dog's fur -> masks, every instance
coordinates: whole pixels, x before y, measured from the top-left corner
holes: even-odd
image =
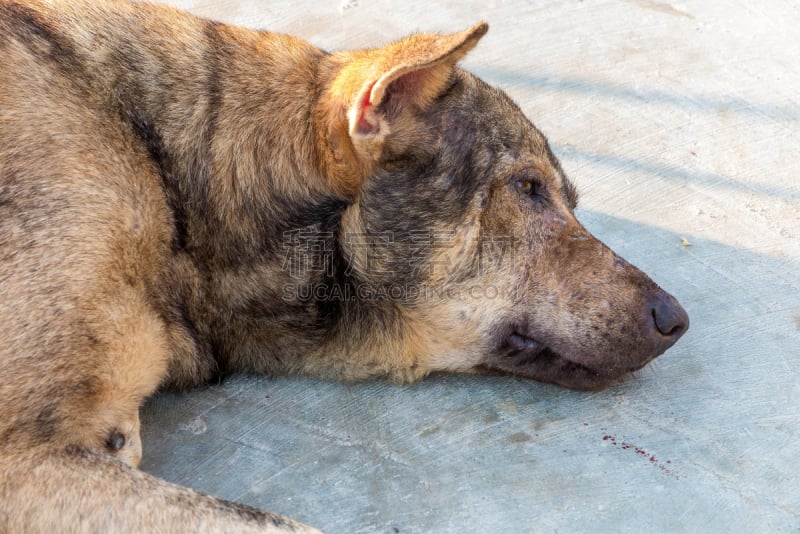
[[[512,373],[576,388],[599,388],[642,366],[672,345],[688,326],[686,315],[674,299],[591,236],[573,217],[577,196],[544,138],[504,94],[454,66],[488,30],[484,23],[451,35],[420,34],[377,49],[328,54],[296,38],[222,25],[164,7],[113,0],[0,0],[0,439],[0,531],[306,531],[289,520],[173,486],[133,469],[140,459],[138,408],[159,387],[189,388],[231,372],[310,375],[350,381],[378,375],[409,382],[435,371]]]

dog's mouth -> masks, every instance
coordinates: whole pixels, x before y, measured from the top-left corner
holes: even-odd
[[[558,353],[541,338],[530,334],[519,328],[514,328],[511,332],[500,339],[499,354],[504,367],[509,365],[519,369],[530,367],[550,366],[558,362],[568,362],[569,360]],[[590,370],[586,365],[570,362],[580,367]]]
[[[522,365],[533,362],[537,358],[543,355],[543,353],[548,352],[555,355],[545,344],[532,337],[522,334],[517,331],[513,331],[506,339],[504,344],[507,352],[506,357],[517,360],[515,363]]]
[[[602,371],[572,360],[557,352],[542,339],[529,334],[518,328],[514,328],[511,332],[500,337],[497,349],[491,360],[478,368],[480,372],[495,374],[508,374],[520,376],[579,390],[598,390],[611,385],[630,373],[643,367],[647,362],[635,368],[610,371]]]

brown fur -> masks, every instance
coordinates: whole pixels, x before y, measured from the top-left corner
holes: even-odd
[[[578,197],[542,136],[506,96],[454,66],[488,30],[483,23],[456,34],[418,34],[377,49],[329,54],[293,37],[220,25],[164,7],[113,0],[0,0],[0,355],[0,531],[104,530],[165,531],[312,531],[291,521],[170,485],[133,469],[141,459],[138,408],[159,387],[188,388],[230,372],[302,374],[349,381],[378,375],[409,382],[434,371],[504,372],[580,388],[600,388],[641,367],[673,344],[688,327],[687,317],[675,300],[587,233],[572,215]],[[305,287],[352,291],[353,298],[302,295]]]

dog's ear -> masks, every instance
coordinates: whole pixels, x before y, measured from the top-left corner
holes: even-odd
[[[393,123],[406,109],[424,110],[446,87],[456,63],[468,53],[488,30],[488,24],[481,22],[461,32],[450,34],[416,34],[380,48],[335,54],[332,58],[338,70],[323,100],[326,108],[327,135],[325,140],[333,151],[335,162],[347,162],[350,169],[328,169],[349,184],[341,184],[345,190],[356,188],[378,161],[385,142],[392,132]]]

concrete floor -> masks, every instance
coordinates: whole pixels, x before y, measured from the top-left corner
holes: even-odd
[[[297,34],[327,49],[375,45],[416,30],[457,30],[484,18],[492,29],[463,65],[511,94],[548,137],[583,195],[579,216],[589,229],[678,297],[691,315],[692,327],[678,345],[630,381],[598,394],[578,393],[519,379],[439,376],[405,388],[382,382],[347,385],[297,379],[232,379],[223,385],[184,395],[160,395],[144,409],[145,470],[172,481],[295,517],[332,533],[451,533],[627,531],[800,532],[800,163],[800,4],[790,0],[667,3],[653,0],[497,0],[449,2],[344,0],[338,1],[175,0],[171,3],[225,21]]]

